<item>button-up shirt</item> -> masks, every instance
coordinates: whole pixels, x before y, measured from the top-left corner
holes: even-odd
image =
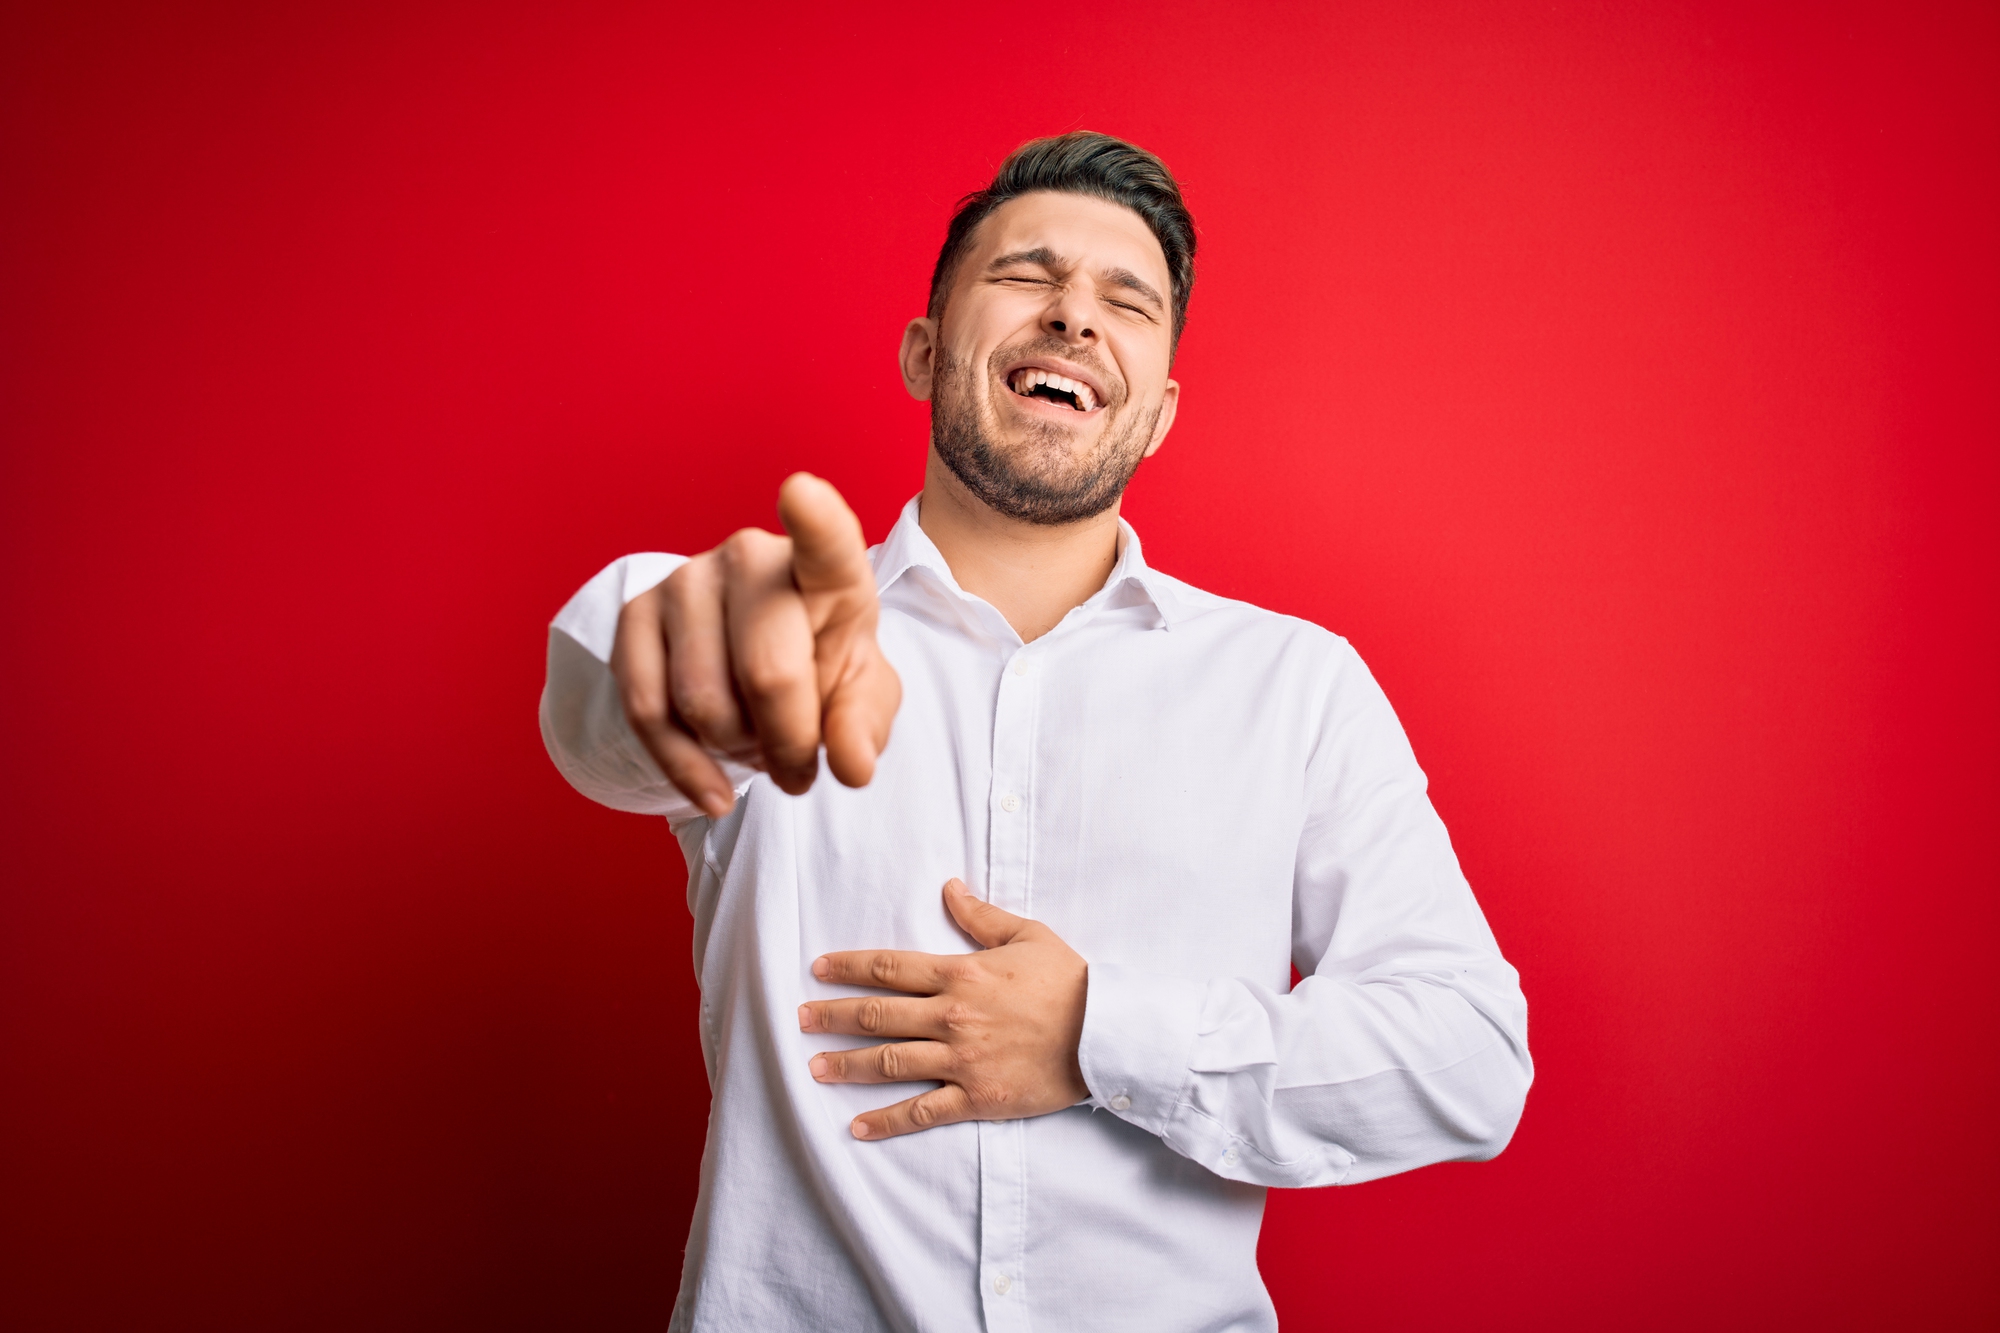
[[[1148,567],[1128,524],[1109,580],[1046,635],[1026,644],[994,607],[960,588],[911,503],[872,560],[883,604],[878,637],[905,690],[891,740],[865,789],[821,778],[799,798],[737,768],[739,803],[722,819],[705,818],[666,781],[627,725],[607,665],[620,607],[676,568],[678,556],[629,555],[587,583],[553,621],[541,720],[550,755],[579,791],[614,808],[666,816],[686,854],[711,1115],[674,1329],[753,1330],[1271,1330],[1277,1322],[1254,1259],[1266,1188],[1355,1183],[1441,1160],[1490,1158],[1511,1136],[1531,1078],[1524,999],[1464,878],[1404,733],[1378,685],[1346,641],[1312,624],[1206,593]],[[809,1075],[810,1056],[857,1040],[797,1031],[801,1001],[872,992],[818,982],[810,964],[827,951],[888,947],[951,954],[976,948],[945,913],[940,886],[955,875],[988,901],[1051,926],[1089,965],[1079,1062],[1091,1098],[1067,1110],[1030,1119],[955,1124],[882,1141],[852,1138],[851,1118],[936,1085],[821,1085]]]

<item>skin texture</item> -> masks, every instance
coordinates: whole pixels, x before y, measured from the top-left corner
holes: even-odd
[[[984,903],[956,878],[945,885],[944,904],[955,920],[984,950],[973,954],[937,955],[906,951],[855,951],[830,954],[814,961],[814,974],[822,980],[889,989],[920,998],[853,998],[801,1004],[799,1030],[867,1037],[914,1038],[812,1057],[810,1071],[820,1082],[875,1083],[941,1079],[944,1086],[856,1118],[850,1128],[857,1139],[882,1138],[964,1120],[1021,1118],[1063,1109],[1089,1096],[1077,1062],[1087,971],[1085,961],[1044,925]]]
[[[733,808],[734,791],[709,751],[754,764],[768,772],[780,788],[796,796],[812,786],[822,743],[833,775],[849,786],[865,786],[888,736],[901,696],[900,681],[875,642],[879,605],[859,521],[830,484],[800,472],[781,485],[778,510],[789,536],[742,529],[717,548],[693,557],[659,586],[625,604],[610,659],[628,719],[668,779],[713,818]]]
[[[1084,476],[1122,454],[1126,473],[1160,448],[1175,419],[1180,387],[1168,375],[1172,351],[1166,258],[1144,222],[1128,209],[1088,196],[1037,192],[1009,202],[985,219],[958,267],[941,318],[911,320],[898,359],[906,387],[917,399],[933,401],[934,422],[972,416],[1013,471],[1046,482]],[[1067,523],[1049,524],[1001,511],[961,478],[934,443],[928,457],[920,520],[963,588],[995,605],[1026,641],[1040,637],[1101,586],[1117,559],[1117,502]],[[1024,358],[1096,384],[1101,406],[1087,415],[1018,396],[1003,381],[1008,360]],[[1123,283],[1129,273],[1159,297],[1151,300]],[[1061,348],[1061,355],[1038,354],[1043,347]]]
[[[908,392],[933,404],[933,430],[919,519],[964,590],[993,604],[1027,642],[1043,635],[1102,586],[1118,558],[1118,501],[1136,466],[1160,448],[1176,416],[1168,269],[1157,241],[1136,213],[1094,197],[1042,191],[1007,202],[982,222],[954,274],[940,317],[911,320],[897,359]],[[735,797],[715,754],[761,767],[788,794],[809,790],[822,746],[832,775],[848,786],[865,786],[890,735],[902,685],[876,643],[879,604],[859,521],[830,484],[800,472],[782,484],[778,505],[786,536],[745,528],[624,607],[610,661],[631,726],[668,778],[711,817],[727,814]],[[827,955],[813,965],[816,977],[902,993],[801,1005],[800,1030],[867,1037],[882,1043],[813,1057],[812,1074],[822,1082],[942,1081],[944,1086],[855,1118],[855,1137],[872,1140],[969,1119],[1012,1119],[1060,1110],[1088,1096],[1076,1061],[1087,989],[1087,963],[1045,926],[983,903],[956,878],[945,885],[944,907],[982,952],[945,956],[874,950]],[[1091,385],[1094,403],[1088,412],[1015,393],[1008,375],[1027,365]]]

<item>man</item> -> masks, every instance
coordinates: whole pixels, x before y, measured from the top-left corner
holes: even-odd
[[[1445,1159],[1487,1159],[1507,1144],[1531,1080],[1522,996],[1464,880],[1394,713],[1348,644],[1315,626],[1201,592],[1151,569],[1117,507],[1126,482],[1169,435],[1181,387],[1168,376],[1193,279],[1194,229],[1171,175],[1152,154],[1103,135],[1076,133],[1026,144],[952,219],[925,314],[906,328],[899,361],[909,392],[934,406],[925,487],[881,546],[865,551],[858,522],[830,485],[800,473],[779,492],[786,537],[748,530],[697,558],[630,555],[591,580],[553,622],[541,724],[551,756],[578,790],[615,808],[666,815],[687,854],[712,1115],[674,1328],[746,1330],[1274,1329],[1276,1319],[1254,1263],[1265,1188],[1351,1183]]]

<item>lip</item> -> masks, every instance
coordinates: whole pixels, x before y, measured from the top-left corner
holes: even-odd
[[[1037,405],[1050,410],[1059,411],[1069,417],[1080,415],[1094,415],[1104,410],[1107,399],[1102,380],[1096,375],[1075,364],[1059,358],[1033,357],[1010,363],[1000,374],[1002,390],[1010,397],[1024,404]],[[1010,382],[1014,374],[1023,369],[1037,369],[1060,375],[1084,383],[1091,390],[1096,406],[1086,413],[1079,413],[1074,409],[1017,394],[1011,388]]]

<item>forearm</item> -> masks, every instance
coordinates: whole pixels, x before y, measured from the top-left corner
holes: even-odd
[[[1441,1161],[1487,1159],[1503,1149],[1518,1120],[1531,1076],[1512,969],[1494,957],[1480,976],[1462,968],[1452,984],[1417,975],[1359,981],[1313,975],[1287,994],[1240,979],[1193,981],[1151,977],[1118,968],[1094,967],[1079,1058],[1095,1104],[1159,1136],[1178,1152],[1226,1177],[1269,1186],[1297,1187],[1353,1183]]]
[[[1080,1060],[1096,1103],[1160,1136],[1178,1151],[1224,1176],[1278,1187],[1352,1183],[1436,1162],[1493,1157],[1507,1144],[1521,1113],[1531,1077],[1525,1000],[1467,884],[1399,724],[1365,667],[1347,650],[1331,679],[1321,743],[1306,774],[1308,805],[1294,868],[1292,957],[1306,977],[1288,993],[1236,977],[1178,980],[1092,964]]]

